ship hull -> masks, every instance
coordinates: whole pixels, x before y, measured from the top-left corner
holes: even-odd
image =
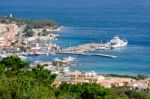
[[[111,44],[111,48],[118,48],[126,46],[128,43],[129,42],[126,42],[122,44],[112,45]]]

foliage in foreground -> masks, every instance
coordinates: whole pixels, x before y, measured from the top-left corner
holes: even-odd
[[[150,99],[150,96],[147,94],[133,91],[126,88],[110,88],[108,89],[95,84],[87,83],[81,85],[81,84],[74,85],[65,83],[62,83],[60,87],[59,88],[55,88],[51,86],[52,83],[56,76],[56,75],[51,74],[51,72],[47,70],[44,69],[43,66],[39,65],[35,68],[31,70],[27,69],[29,67],[29,63],[25,61],[22,61],[19,57],[15,56],[11,56],[5,58],[0,61],[0,99]]]

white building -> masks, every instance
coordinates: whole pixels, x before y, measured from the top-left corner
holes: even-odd
[[[62,67],[64,68],[59,68],[59,72],[64,73],[69,73],[69,67]]]

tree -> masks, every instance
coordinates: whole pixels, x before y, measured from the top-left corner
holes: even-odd
[[[21,69],[27,69],[29,66],[29,62],[24,61],[22,60],[17,56],[8,56],[10,57],[3,58],[0,62],[0,64],[6,66],[8,68],[9,68],[14,71],[17,71]]]
[[[28,30],[26,33],[27,38],[28,37],[32,37],[34,34],[35,33],[31,30]]]
[[[2,64],[0,64],[0,75],[3,75],[6,69],[6,67]]]
[[[142,74],[138,74],[136,78],[139,80],[142,79],[146,79],[147,77],[147,76]]]
[[[40,84],[40,82],[46,85],[50,85],[54,80],[56,77],[56,75],[55,74],[51,74],[51,72],[49,70],[45,69],[44,68],[42,65],[36,65],[38,66],[31,71],[27,71],[26,74],[27,75],[31,76],[37,80],[37,82],[39,82]]]
[[[55,66],[65,66],[67,64],[62,62],[56,61],[55,61],[51,63]]]
[[[127,90],[125,94],[127,95],[129,99],[150,99],[147,97],[150,97],[150,95],[144,94],[146,93],[138,92],[137,92],[133,90]]]
[[[107,89],[96,84],[91,83],[87,83],[74,85],[72,84],[62,83],[60,87],[60,91],[61,92],[57,93],[58,98],[59,96],[59,95],[63,94],[68,93],[73,96],[76,96],[77,99],[106,99],[104,98],[109,99],[117,99],[121,98],[120,96],[114,93],[112,89]],[[111,97],[113,98],[108,98]]]
[[[146,93],[142,92],[136,92],[135,90],[131,90],[126,87],[117,87],[107,89],[94,83],[73,84],[69,84],[64,82],[61,84],[59,88],[52,87],[51,84],[54,80],[56,76],[57,75],[51,74],[50,70],[44,69],[43,65],[39,65],[31,70],[25,69],[28,68],[29,63],[25,61],[23,61],[17,56],[10,56],[5,58],[0,61],[0,99],[129,99],[150,99],[150,95]],[[8,75],[12,75],[12,69],[14,73],[15,68],[17,72],[16,74],[12,76],[8,76]]]

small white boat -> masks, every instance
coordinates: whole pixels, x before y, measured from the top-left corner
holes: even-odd
[[[53,59],[53,61],[60,62],[62,60],[58,58],[54,58],[56,59]]]
[[[117,36],[116,36],[108,42],[107,45],[111,47],[112,48],[117,48],[125,46],[129,43],[128,42],[127,40],[123,40],[121,39]]]
[[[1,58],[5,58],[9,56],[5,54],[1,54],[0,57]]]
[[[20,55],[19,56],[20,58],[24,60],[28,59],[27,58],[26,56]]]
[[[30,52],[25,55],[29,56],[33,56],[34,54],[34,52]]]
[[[72,62],[76,60],[76,58],[70,56],[66,58],[63,58],[63,62]]]
[[[48,54],[52,55],[56,55],[56,53],[55,52],[51,52]]]

